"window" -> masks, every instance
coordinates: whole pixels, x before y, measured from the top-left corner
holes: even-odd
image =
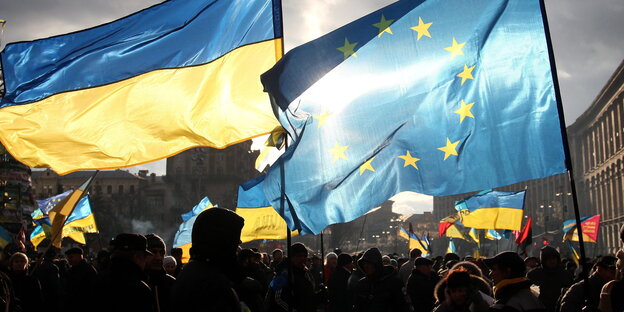
[[[119,194],[123,194],[124,188],[124,186],[123,185],[119,185],[118,188],[118,192]]]
[[[135,192],[135,188],[134,185],[130,185],[129,193],[132,194],[136,193]]]
[[[107,194],[112,194],[112,187],[113,186],[109,185],[107,187]]]

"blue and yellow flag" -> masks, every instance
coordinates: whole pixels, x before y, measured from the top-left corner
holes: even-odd
[[[262,185],[265,176],[261,176],[239,186],[236,212],[245,219],[244,225],[241,234],[241,241],[244,243],[259,239],[286,239],[288,229],[285,221],[270,204],[264,194]],[[294,231],[290,234],[294,236],[298,235],[298,231]]]
[[[174,248],[181,248],[183,251],[182,262],[185,263],[190,259],[190,249],[192,246],[192,230],[195,220],[200,213],[206,209],[213,207],[213,206],[208,197],[204,197],[197,205],[192,208],[190,212],[185,213],[181,215],[183,221],[180,225],[178,230],[175,235],[173,245]]]
[[[34,41],[8,44],[1,55],[6,92],[0,103],[0,139],[9,152],[23,163],[33,167],[49,167],[62,174],[77,170],[127,167],[168,157],[195,146],[225,147],[271,131],[279,125],[273,113],[269,99],[264,92],[258,77],[276,63],[282,52],[280,0],[170,0],[104,25],[68,34]]]
[[[410,250],[414,249],[418,249],[422,252],[422,256],[425,257],[429,255],[429,248],[428,243],[419,237],[414,233],[412,233],[408,232],[405,228],[401,227],[400,226],[399,236],[404,239],[408,240],[408,249]]]
[[[451,240],[450,238],[449,243],[447,250],[447,253],[456,253],[457,251],[456,247],[452,239]]]
[[[597,241],[600,224],[601,215],[596,215],[592,216],[580,217],[581,224],[581,228],[583,233],[583,242],[591,242],[593,243]],[[578,232],[578,228],[576,225],[576,219],[571,219],[563,222],[563,241],[579,241]]]
[[[496,230],[492,229],[488,229],[485,233],[485,238],[491,240],[500,240],[502,237]]]
[[[520,230],[524,214],[524,202],[526,191],[512,192],[491,191],[489,192],[476,194],[456,203],[456,207],[461,218],[461,222],[464,226],[479,229],[499,229]]]
[[[79,200],[70,216],[66,220],[62,230],[62,238],[68,237],[80,244],[86,244],[84,233],[98,233],[98,229],[95,220],[90,204],[89,196],[87,194]],[[39,206],[31,215],[33,218],[33,222],[36,226],[31,233],[30,240],[35,248],[46,238],[51,239],[51,223],[49,219],[48,212],[57,204],[63,201],[64,198],[70,195],[72,191],[67,192],[42,200],[37,201]]]
[[[282,125],[294,139],[289,148],[267,173],[265,193],[275,208],[279,201],[281,190],[280,166],[284,168],[285,194],[301,224],[298,228],[291,216],[283,215],[291,229],[300,228],[302,233],[319,233],[330,224],[353,220],[403,190],[438,196],[470,192],[566,172],[565,159],[548,49],[539,0],[492,1],[432,0],[427,1],[399,1],[290,51],[269,71],[261,77],[266,90],[280,107],[279,116]]]
[[[4,227],[0,226],[0,246],[1,248],[5,248],[9,243],[13,242],[13,238],[11,235]]]

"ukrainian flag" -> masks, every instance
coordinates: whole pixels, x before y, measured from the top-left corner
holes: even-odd
[[[169,0],[113,22],[77,32],[34,41],[8,44],[1,55],[6,92],[0,103],[0,141],[14,157],[31,167],[50,167],[62,175],[77,170],[127,167],[168,157],[198,145],[221,148],[270,132],[279,125],[258,77],[280,59],[282,51],[280,0]]]
[[[421,250],[423,258],[429,255],[428,244],[421,239],[414,233],[410,233],[402,227],[400,229],[399,236],[409,241],[408,246],[409,250],[416,249],[417,249]]]
[[[596,215],[594,216],[588,216],[580,218],[581,223],[581,227],[583,235],[583,241],[595,243],[598,238],[598,232],[600,224],[600,219],[601,215]],[[564,234],[563,241],[579,241],[578,232],[578,228],[576,225],[576,219],[571,219],[563,222],[563,232]]]
[[[5,248],[9,243],[13,242],[13,239],[11,235],[4,227],[0,226],[0,246],[1,248]]]
[[[185,263],[190,259],[190,249],[192,246],[192,230],[195,220],[200,213],[206,209],[213,207],[213,206],[208,197],[204,197],[196,206],[192,208],[190,212],[182,214],[183,221],[175,235],[173,245],[174,248],[181,248],[183,251],[182,262]]]
[[[95,220],[90,204],[89,196],[87,195],[80,199],[70,216],[67,219],[62,229],[62,238],[68,237],[80,244],[86,244],[84,233],[98,233],[98,229]],[[31,215],[36,226],[31,233],[30,240],[35,248],[46,238],[50,238],[51,234],[51,223],[47,214],[51,208],[46,203],[52,204],[60,202],[73,191],[66,192],[43,200],[37,200],[39,207]]]
[[[491,192],[482,193],[469,197],[456,204],[456,208],[461,205],[462,209],[458,212],[461,218],[461,222],[464,226],[479,229],[499,229],[520,230],[522,221],[524,214],[523,208],[524,208],[525,191],[513,192],[489,191]]]
[[[264,175],[249,181],[239,186],[236,212],[245,219],[245,223],[241,232],[241,240],[243,243],[259,239],[286,239],[288,229],[285,221],[270,204],[263,192],[263,182],[265,177]],[[294,236],[298,235],[298,231],[294,231],[290,234]]]

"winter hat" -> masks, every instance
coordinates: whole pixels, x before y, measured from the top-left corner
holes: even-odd
[[[194,223],[192,231],[192,240],[193,246],[214,247],[222,246],[237,245],[241,243],[240,236],[245,220],[233,211],[223,208],[214,207],[205,210],[198,215]]]

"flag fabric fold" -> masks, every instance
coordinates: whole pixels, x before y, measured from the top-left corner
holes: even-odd
[[[34,41],[8,44],[1,55],[6,92],[0,102],[0,141],[15,158],[32,167],[49,167],[62,174],[78,170],[127,167],[168,157],[195,146],[224,147],[267,133],[279,125],[258,77],[276,63],[282,52],[280,0],[169,0],[112,22],[77,32]]]
[[[524,217],[524,202],[526,191],[512,192],[490,191],[484,193],[482,192],[465,199],[455,204],[461,218],[461,223],[468,227],[479,229],[499,229],[520,230],[523,217]]]
[[[288,229],[285,221],[270,204],[264,193],[262,184],[265,177],[264,175],[249,181],[239,186],[236,212],[245,219],[245,223],[241,232],[241,241],[244,243],[259,239],[286,239]],[[294,236],[299,235],[297,230],[290,234]]]
[[[399,233],[399,237],[408,240],[408,249],[410,250],[414,249],[418,249],[422,251],[422,256],[424,257],[429,255],[429,251],[428,244],[427,244],[419,237],[414,233],[412,232],[408,232],[405,228],[401,227],[400,226]]]
[[[496,230],[492,229],[488,229],[485,233],[485,238],[491,240],[498,240],[502,239],[502,237]]]
[[[294,141],[267,174],[264,190],[273,207],[279,206],[282,184],[281,167],[284,171],[285,195],[298,219],[282,214],[290,229],[299,228],[303,233],[320,233],[327,225],[353,220],[401,191],[410,191],[435,196],[441,196],[471,192],[565,172],[565,159],[547,44],[538,0],[488,1],[431,0],[427,1],[399,1],[361,18],[322,37],[291,50],[269,71],[262,76],[264,87],[277,105],[280,122]]]
[[[180,225],[179,228],[174,237],[173,246],[175,248],[181,248],[183,251],[182,262],[185,263],[190,259],[190,249],[192,246],[192,230],[195,220],[199,214],[203,211],[212,207],[213,206],[208,197],[204,197],[201,201],[188,212],[181,215],[183,221]]]
[[[520,246],[522,250],[526,250],[526,247],[532,244],[532,217],[533,216],[529,217],[526,223],[518,235],[515,241],[516,245]]]
[[[76,219],[72,220],[67,218],[76,213],[86,212],[87,211],[80,211],[83,205],[79,205],[85,196],[89,187],[99,171],[97,171],[75,190],[65,197],[52,208],[48,213],[51,224],[50,238],[54,247],[61,248],[62,239],[65,225],[72,221],[77,221],[81,219]],[[75,235],[79,240],[82,235],[81,243],[84,243],[84,237],[82,233]],[[82,219],[84,219],[88,216],[86,214]],[[88,209],[90,213],[90,205]],[[78,212],[75,208],[79,208]],[[75,231],[71,233],[79,233]],[[86,201],[88,205],[88,199]]]
[[[594,216],[588,216],[580,218],[581,223],[581,227],[583,235],[583,241],[595,243],[598,238],[598,232],[600,225],[600,219],[601,215],[596,215]],[[563,241],[579,241],[578,232],[578,228],[576,225],[576,219],[571,219],[564,221],[563,226],[563,230],[564,234]]]

